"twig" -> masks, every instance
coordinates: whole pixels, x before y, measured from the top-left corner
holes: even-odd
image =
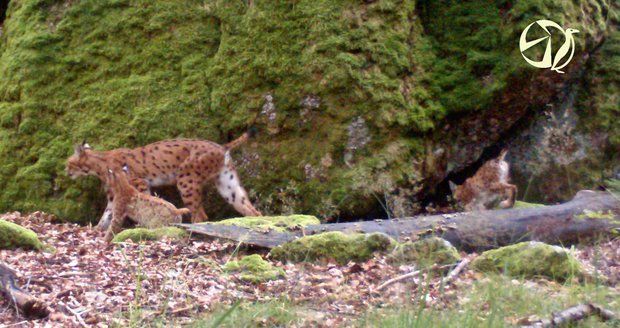
[[[396,277],[388,280],[383,283],[376,288],[375,291],[380,291],[389,286],[397,282],[419,275],[422,270],[415,270],[415,271],[399,276]]]
[[[529,325],[522,326],[522,328],[556,327],[582,320],[590,316],[595,315],[599,317],[603,321],[617,320],[619,319],[613,312],[594,304],[591,303],[587,304],[580,304],[564,310],[560,312],[552,314],[552,319],[543,319],[533,322],[529,322]]]
[[[422,269],[411,272],[388,280],[383,283],[377,287],[374,291],[379,291],[385,288],[386,287],[403,280],[419,275],[421,272],[426,271],[433,271],[446,269],[451,267],[455,265],[454,264],[451,264],[447,265],[438,266],[440,265],[434,265],[429,268]]]
[[[72,314],[75,316],[79,324],[83,327],[88,327],[88,326],[83,319],[81,315],[81,313],[85,313],[86,311],[79,312],[73,309],[69,306],[63,302],[59,302],[60,306],[61,305]]]
[[[77,276],[84,277],[93,275],[92,273],[86,272],[72,271],[70,272],[62,272],[55,276],[58,278],[62,278],[73,277]]]
[[[30,321],[25,320],[23,321],[7,325],[3,325],[0,327],[5,328],[17,326],[21,326],[21,325],[26,323]]]
[[[441,282],[442,285],[445,285],[452,281],[455,277],[457,277],[464,268],[470,263],[471,259],[466,257],[452,270],[450,272]]]
[[[169,314],[174,315],[184,312],[189,311],[195,308],[195,305],[191,305],[184,307],[173,310],[169,312]]]

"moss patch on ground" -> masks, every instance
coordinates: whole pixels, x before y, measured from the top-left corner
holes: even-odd
[[[320,224],[320,220],[313,216],[307,215],[289,215],[287,216],[272,216],[250,217],[233,218],[211,223],[209,224],[233,225],[248,228],[259,230],[273,230],[282,232],[290,229],[291,230],[307,226],[307,225]]]
[[[340,264],[345,264],[351,261],[361,262],[369,259],[377,252],[389,252],[396,246],[396,242],[388,236],[380,233],[364,234],[355,233],[353,234],[347,234],[337,231],[335,232],[327,232],[315,235],[307,236],[298,239],[273,248],[269,254],[270,257],[277,260],[295,262],[308,262],[334,260]]]
[[[19,225],[5,220],[0,220],[0,249],[9,249],[22,248],[36,250],[40,250],[43,246],[43,245],[38,238],[35,232]]]
[[[524,242],[488,251],[487,251],[478,256],[472,263],[472,267],[477,270],[483,272],[502,272],[510,276],[527,278],[544,277],[561,281],[565,281],[575,277],[581,279],[586,277],[586,272],[580,262],[565,249],[558,246],[554,246],[539,242]]]
[[[259,283],[277,279],[285,275],[284,270],[274,266],[269,262],[265,260],[258,254],[254,254],[252,255],[246,256],[237,261],[230,261],[223,266],[223,269],[228,272],[241,272],[240,279],[246,281],[254,283]]]
[[[446,240],[436,237],[430,237],[418,241],[401,243],[392,251],[388,257],[388,261],[392,263],[416,263],[420,267],[426,267],[435,264],[443,265],[456,263],[461,258],[457,250]]]
[[[134,242],[138,242],[152,240],[158,240],[164,238],[180,239],[185,237],[189,235],[186,231],[180,228],[174,227],[163,227],[155,229],[139,228],[127,229],[122,231],[113,238],[112,242],[115,243],[123,242],[127,240],[131,240]]]

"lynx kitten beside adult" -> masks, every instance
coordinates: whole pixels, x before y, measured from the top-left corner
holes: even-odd
[[[181,195],[184,205],[192,211],[192,222],[201,222],[208,219],[202,205],[204,184],[214,182],[221,196],[240,213],[245,216],[261,216],[260,212],[253,207],[248,196],[239,179],[230,155],[230,150],[245,142],[250,136],[245,132],[242,136],[223,146],[211,141],[200,140],[178,139],[160,141],[134,149],[122,148],[105,151],[96,151],[86,144],[76,146],[74,154],[67,160],[67,174],[72,178],[87,175],[95,175],[105,184],[108,170],[119,171],[126,164],[129,170],[128,181],[140,191],[147,192],[153,187],[172,185],[176,185]],[[98,226],[105,230],[110,224],[115,195],[110,187],[106,186],[108,203]]]

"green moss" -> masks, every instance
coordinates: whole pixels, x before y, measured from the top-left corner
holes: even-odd
[[[406,242],[398,245],[388,257],[388,261],[395,263],[415,263],[420,267],[426,267],[435,264],[443,265],[456,263],[461,258],[457,250],[446,240],[436,237],[431,237],[413,242]]]
[[[573,277],[582,278],[586,276],[584,269],[579,261],[572,256],[566,249],[556,246],[549,245],[539,242],[523,242],[517,244],[508,246],[493,250],[486,251],[476,258],[472,263],[472,267],[477,270],[483,272],[502,272],[508,275],[516,277],[532,278],[540,276],[558,280],[559,281],[564,281]]]
[[[37,250],[43,248],[43,244],[39,240],[35,232],[14,223],[3,220],[0,220],[0,249],[8,249],[21,248]]]
[[[364,261],[369,259],[377,252],[384,252],[391,251],[397,243],[394,240],[386,235],[378,233],[368,234],[345,234],[341,232],[326,232],[316,235],[306,236],[279,246],[272,249],[269,255],[272,258],[283,261],[300,262],[306,261],[310,262],[317,261],[334,260],[341,264],[345,264],[351,261]]]
[[[212,223],[213,224],[232,225],[260,230],[266,230],[285,231],[289,229],[294,229],[307,226],[307,225],[320,224],[320,222],[316,217],[308,215],[289,215],[287,216],[272,216],[250,217],[244,217],[228,219]]]
[[[270,263],[257,254],[246,256],[237,261],[230,261],[224,265],[223,270],[230,272],[241,272],[240,279],[246,281],[254,283],[259,283],[277,279],[285,275],[285,273],[283,269],[275,267]]]
[[[529,76],[536,70],[524,63],[514,45],[521,30],[534,19],[545,17],[567,26],[579,26],[578,53],[595,45],[591,35],[607,26],[598,1],[575,2],[546,0],[517,2],[384,0],[368,2],[315,0],[285,1],[247,1],[183,0],[92,0],[76,1],[22,0],[10,2],[0,42],[0,210],[42,210],[75,220],[92,221],[100,217],[105,200],[97,179],[70,180],[62,173],[65,159],[70,155],[73,143],[86,139],[96,149],[133,147],[168,138],[185,137],[225,142],[229,133],[239,135],[262,109],[266,93],[272,96],[276,114],[273,120],[263,116],[256,122],[262,131],[255,144],[235,153],[242,179],[260,210],[273,213],[311,213],[319,216],[362,215],[377,207],[376,195],[392,194],[395,189],[407,196],[434,186],[427,184],[432,171],[410,163],[429,160],[425,147],[427,132],[444,126],[446,115],[487,110],[501,93],[515,88],[508,83],[515,77]],[[596,83],[597,110],[606,120],[605,131],[617,135],[616,107],[612,106],[614,90]],[[343,161],[352,122],[359,117],[366,120],[368,143],[355,149],[350,164]],[[208,213],[213,219],[228,215],[229,206],[215,196],[209,199]],[[318,105],[308,109],[301,103],[309,94],[319,99]],[[614,46],[604,48],[603,58],[615,52]],[[607,69],[612,70],[616,61],[607,60]],[[402,197],[412,203],[416,197]]]
[[[115,243],[123,242],[127,240],[131,240],[134,242],[138,242],[150,240],[157,240],[161,239],[165,237],[167,238],[180,239],[189,235],[185,230],[175,227],[163,227],[161,228],[153,229],[139,228],[127,229],[122,231],[113,238],[112,242]]]
[[[516,201],[513,207],[513,208],[517,209],[530,208],[544,207],[545,205],[543,204],[533,203],[521,201]]]

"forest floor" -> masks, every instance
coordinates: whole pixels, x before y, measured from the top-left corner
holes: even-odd
[[[106,245],[101,232],[89,227],[59,222],[52,216],[37,212],[26,216],[15,213],[4,214],[1,218],[32,229],[47,246],[46,251],[0,250],[0,260],[8,264],[17,272],[22,287],[48,304],[52,312],[49,318],[30,321],[18,316],[8,302],[0,299],[0,327],[79,326],[191,326],[200,327],[227,326],[233,327],[256,326],[332,326],[473,327],[483,325],[489,327],[517,326],[537,317],[548,318],[552,313],[580,303],[591,301],[620,314],[620,240],[602,241],[596,245],[574,249],[575,255],[586,264],[608,278],[605,282],[579,283],[576,279],[562,284],[544,279],[525,280],[498,275],[484,275],[467,269],[448,284],[440,283],[445,272],[424,274],[377,291],[377,286],[389,279],[414,270],[411,266],[391,266],[380,256],[362,263],[342,265],[331,263],[275,264],[285,270],[286,276],[278,280],[257,284],[241,281],[238,275],[224,272],[222,266],[247,251],[232,243],[196,238]],[[592,317],[580,325],[611,327],[617,323],[603,323]]]

